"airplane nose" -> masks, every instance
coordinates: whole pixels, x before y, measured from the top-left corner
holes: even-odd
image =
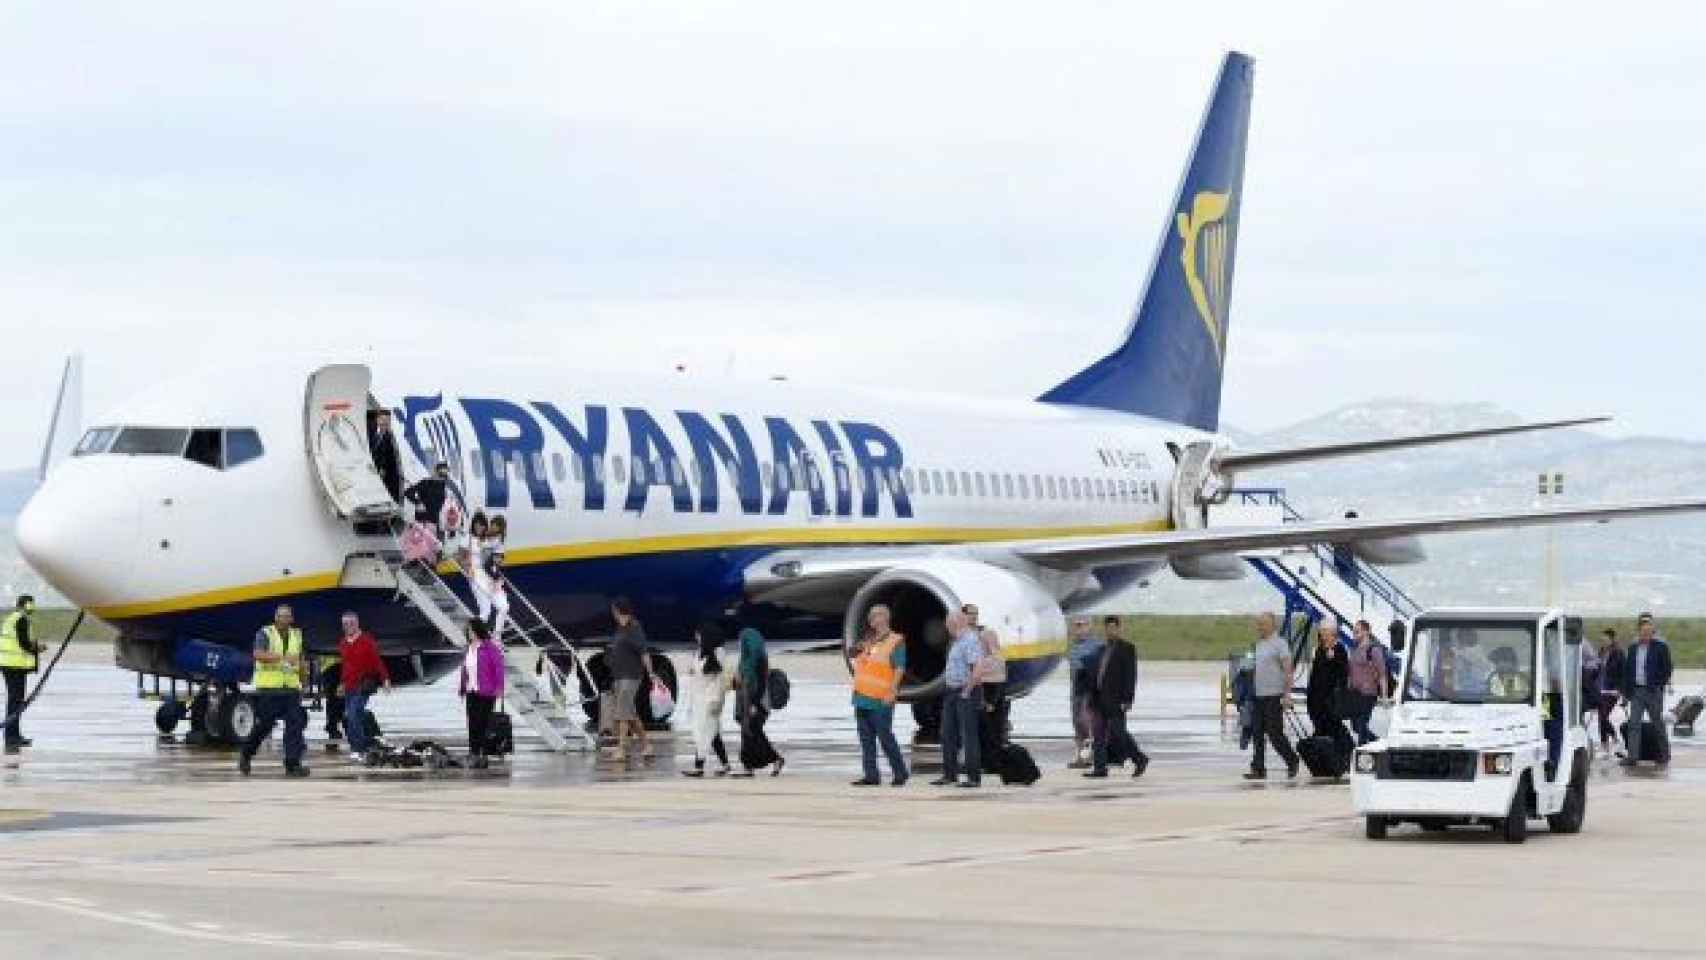
[[[138,505],[128,489],[105,476],[97,486],[82,470],[69,469],[75,464],[64,464],[33,496],[17,519],[16,542],[24,560],[54,589],[81,608],[113,602],[123,596],[140,528]]]

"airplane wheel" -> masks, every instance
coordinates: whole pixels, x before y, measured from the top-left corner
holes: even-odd
[[[254,731],[256,724],[256,708],[252,698],[242,693],[231,693],[221,698],[218,728],[220,735],[230,743],[240,745],[246,743]]]
[[[188,714],[188,707],[181,701],[174,699],[169,699],[160,704],[155,715],[155,722],[158,732],[162,735],[171,735]]]

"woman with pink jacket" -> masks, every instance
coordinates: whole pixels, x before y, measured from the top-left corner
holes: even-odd
[[[504,686],[504,654],[482,621],[469,621],[466,630],[466,651],[460,675],[459,692],[465,702],[469,740],[470,768],[483,769],[489,765],[485,754],[489,725],[497,699],[501,696]]]

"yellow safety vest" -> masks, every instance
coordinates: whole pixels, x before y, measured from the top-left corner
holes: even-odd
[[[868,647],[854,662],[853,690],[855,694],[884,703],[894,703],[897,697],[898,683],[898,673],[891,661],[894,650],[903,640],[899,634],[891,632],[886,638]]]
[[[280,661],[264,662],[257,660],[254,665],[253,683],[256,690],[301,689],[300,664],[303,645],[302,634],[300,628],[291,628],[287,637],[281,638],[275,626],[269,625],[263,629],[269,653],[282,653],[284,659]]]
[[[20,610],[9,614],[0,625],[0,668],[34,670],[37,664],[36,654],[24,649],[17,632],[17,624],[28,615]]]

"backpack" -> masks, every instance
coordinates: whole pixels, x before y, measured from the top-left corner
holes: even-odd
[[[779,669],[768,670],[766,698],[770,709],[775,710],[785,709],[790,699],[791,691],[791,683],[786,673]]]

